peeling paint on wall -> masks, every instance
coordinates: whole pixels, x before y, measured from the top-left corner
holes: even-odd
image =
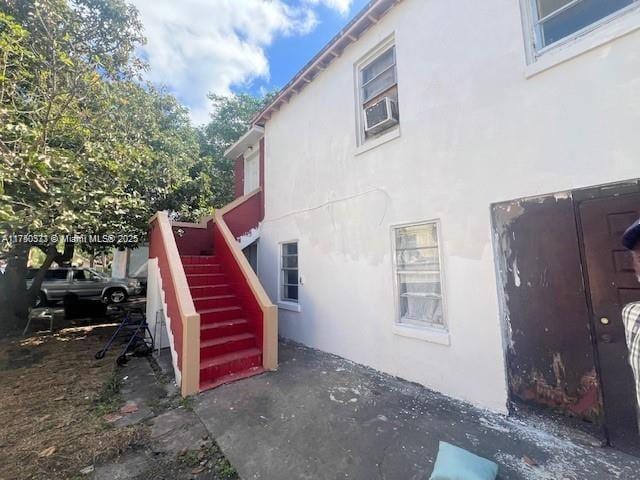
[[[508,381],[511,399],[554,410],[601,425],[603,413],[600,388],[596,369],[589,322],[589,315],[584,287],[573,201],[570,191],[501,203],[492,206],[494,244],[500,288],[502,320],[505,336]]]

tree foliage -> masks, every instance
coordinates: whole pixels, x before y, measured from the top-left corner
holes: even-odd
[[[0,250],[9,260],[3,296],[13,304],[1,310],[14,312],[14,322],[25,317],[28,303],[36,298],[45,271],[53,263],[70,262],[75,244],[52,241],[52,235],[113,235],[113,241],[81,245],[90,251],[103,250],[122,242],[121,238],[145,238],[148,218],[158,210],[168,210],[180,220],[193,220],[232,200],[233,164],[222,153],[246,131],[252,117],[267,101],[244,94],[229,97],[209,96],[214,112],[210,123],[198,129],[191,127],[187,111],[169,92],[142,81],[145,66],[134,53],[145,40],[138,12],[123,0],[39,0],[33,3],[20,0],[0,0]],[[35,246],[48,254],[27,295],[24,281],[29,250]],[[14,241],[26,234],[38,234],[31,240]]]
[[[1,249],[8,253],[9,263],[5,283],[5,298],[10,300],[14,323],[25,317],[28,303],[37,296],[45,270],[54,262],[63,263],[70,260],[75,244],[67,242],[61,252],[54,236],[114,234],[112,242],[82,245],[87,249],[106,248],[122,239],[142,238],[146,232],[146,220],[163,202],[174,185],[180,185],[198,158],[197,136],[190,126],[186,110],[172,97],[140,82],[143,64],[132,55],[144,39],[137,11],[122,0],[48,0],[32,2],[2,0],[0,8],[0,219]],[[46,251],[47,257],[27,296],[25,288],[26,258],[34,244]]]

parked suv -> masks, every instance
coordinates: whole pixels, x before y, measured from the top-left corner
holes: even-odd
[[[102,299],[107,303],[123,303],[129,296],[141,294],[142,290],[140,281],[135,279],[116,279],[107,277],[94,270],[87,268],[59,268],[47,270],[37,301],[36,306],[44,306],[51,302],[61,301],[67,295],[74,294],[81,298],[93,298]],[[30,286],[38,269],[29,269],[27,277],[27,286]]]

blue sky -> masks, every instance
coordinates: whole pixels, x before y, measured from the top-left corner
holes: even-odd
[[[207,121],[211,109],[205,95],[210,92],[226,95],[236,92],[249,92],[254,94],[282,87],[366,4],[368,0],[180,0],[129,0],[139,9],[145,29],[147,43],[139,53],[149,63],[150,69],[146,77],[155,84],[164,86],[190,109],[193,124],[200,124]]]
[[[270,80],[258,79],[248,86],[241,86],[238,90],[259,94],[261,88],[268,89],[278,89],[285,85],[333,36],[341,30],[344,26],[363,6],[367,4],[369,0],[353,0],[349,12],[344,16],[332,9],[322,6],[318,8],[319,23],[311,33],[296,37],[283,37],[276,40],[266,51],[270,64],[271,76]]]

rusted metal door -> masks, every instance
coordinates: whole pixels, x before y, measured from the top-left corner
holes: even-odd
[[[640,216],[640,193],[585,200],[579,204],[580,219],[593,326],[604,403],[606,431],[612,446],[638,454],[640,450],[640,437],[638,429],[638,408],[636,404],[635,385],[632,371],[629,364],[624,328],[621,313],[627,303],[640,300],[640,285],[634,273],[629,252],[622,246],[621,237],[625,229]]]
[[[582,270],[582,260],[575,218],[575,208],[571,195],[567,192],[495,204],[492,208],[500,276],[503,285],[505,321],[507,325],[507,364],[511,399],[516,402],[549,409],[590,422],[580,425],[599,436],[605,436],[601,428],[604,420],[591,331]]]

